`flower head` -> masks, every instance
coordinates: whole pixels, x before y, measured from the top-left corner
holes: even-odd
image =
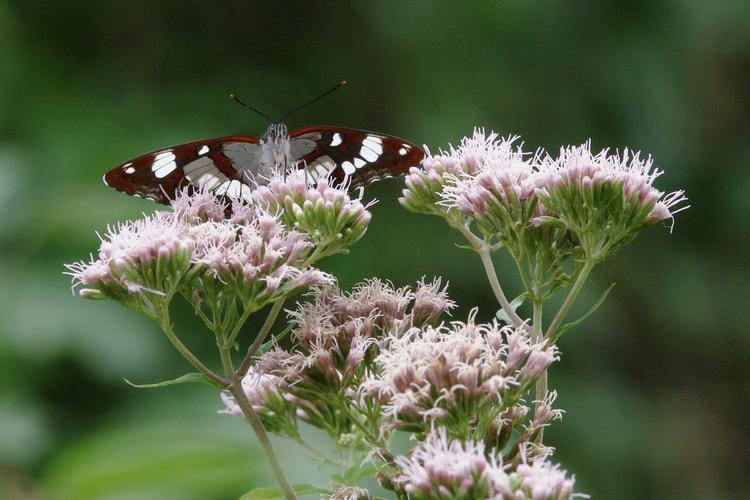
[[[302,288],[317,284],[333,282],[332,277],[316,269],[307,267],[305,261],[313,246],[303,233],[286,230],[277,218],[266,213],[261,213],[248,223],[239,225],[226,221],[220,223],[209,221],[190,227],[190,233],[196,240],[192,262],[203,269],[205,276],[231,289],[255,309]]]
[[[283,390],[285,383],[281,378],[258,370],[252,366],[241,381],[242,388],[248,401],[259,416],[265,427],[270,431],[293,436],[296,435],[296,426],[295,422],[297,409],[294,398]],[[244,416],[243,412],[236,400],[231,394],[221,392],[221,398],[225,406],[221,413],[227,413],[238,416]]]
[[[551,463],[544,459],[538,459],[530,463],[524,462],[518,465],[515,471],[508,474],[509,482],[516,496],[511,498],[558,500],[564,500],[575,497],[583,497],[587,495],[574,494],[575,476],[568,477],[565,471],[561,469],[559,465]],[[499,481],[492,481],[498,485],[501,483],[505,484],[505,479]]]
[[[576,478],[570,477],[559,467],[541,458],[528,464],[525,460],[514,470],[502,465],[502,458],[493,450],[487,450],[483,443],[470,440],[464,441],[449,438],[444,428],[440,428],[427,435],[424,441],[412,449],[407,456],[396,457],[398,472],[395,480],[411,498],[416,500],[451,499],[477,500],[482,499],[507,500],[565,500],[582,495],[572,493]]]
[[[438,279],[431,283],[419,282],[414,292],[411,287],[396,288],[390,283],[374,278],[354,286],[351,292],[346,293],[331,285],[316,287],[313,292],[313,300],[299,304],[296,309],[288,312],[292,329],[291,333],[297,347],[292,353],[279,348],[266,352],[258,361],[264,372],[283,377],[287,384],[287,390],[300,401],[304,401],[305,421],[332,432],[349,432],[351,423],[345,419],[338,419],[339,427],[331,427],[325,416],[340,413],[339,405],[342,397],[346,398],[346,404],[357,404],[359,400],[357,390],[366,374],[375,368],[374,359],[385,339],[397,338],[418,321],[420,325],[438,323],[441,315],[453,307]]]
[[[198,224],[202,222],[209,221],[221,222],[224,221],[228,205],[227,200],[220,198],[213,192],[209,190],[188,190],[187,188],[178,191],[174,199],[170,204],[173,212],[169,216],[175,219],[183,221],[188,224]]]
[[[372,216],[360,199],[350,197],[344,189],[331,185],[327,179],[318,180],[314,187],[309,186],[305,171],[301,170],[289,173],[284,177],[277,176],[264,186],[259,186],[253,194],[253,198],[262,209],[273,214],[278,214],[287,227],[305,233],[316,246],[321,246],[326,254],[342,252],[361,238],[365,232]]]
[[[384,412],[395,420],[398,427],[415,432],[425,432],[433,422],[448,426],[451,432],[462,433],[476,424],[475,415],[486,415],[487,425],[509,406],[514,404],[533,380],[526,366],[532,361],[535,374],[542,363],[534,360],[543,352],[545,360],[556,358],[554,347],[546,347],[542,344],[532,344],[524,334],[509,327],[500,328],[497,323],[477,325],[470,318],[468,323],[455,322],[448,326],[415,328],[401,336],[388,336],[382,343],[383,347],[375,360],[376,368],[360,386],[361,395],[378,400],[384,406]],[[509,348],[508,338],[515,339]]]
[[[188,233],[188,226],[177,221],[166,220],[158,216],[147,216],[139,220],[124,222],[109,228],[101,240],[98,256],[87,262],[83,261],[67,265],[74,286],[85,285],[82,296],[98,296],[91,291],[96,290],[101,294],[150,315],[155,314],[156,301],[174,292],[189,269],[194,244]]]
[[[606,149],[596,154],[591,153],[590,142],[580,146],[563,148],[557,158],[547,157],[540,163],[536,177],[536,192],[544,208],[543,214],[534,221],[538,225],[550,224],[563,226],[572,233],[587,255],[595,259],[601,259],[632,239],[638,231],[647,226],[666,219],[672,219],[675,214],[687,208],[684,203],[687,199],[682,190],[666,194],[653,186],[654,182],[663,172],[654,167],[651,157],[642,158],[640,153],[625,149],[622,154],[611,153]]]
[[[151,317],[155,316],[158,296],[169,300],[179,289],[196,304],[219,302],[202,300],[210,294],[230,301],[240,298],[244,309],[255,310],[268,303],[313,285],[331,283],[333,277],[309,266],[314,246],[308,234],[290,229],[283,224],[279,216],[252,205],[243,199],[229,199],[204,190],[189,192],[183,189],[172,203],[172,211],[159,211],[135,221],[122,223],[109,229],[102,239],[97,259],[67,265],[74,286],[84,285],[81,295],[90,298],[112,298]],[[227,209],[232,206],[232,214],[227,219]]]
[[[477,499],[490,498],[491,492],[490,476],[504,474],[502,468],[493,460],[487,458],[484,444],[471,441],[463,442],[449,438],[443,427],[427,435],[424,441],[412,449],[407,456],[400,456],[395,459],[399,470],[396,481],[410,497],[416,500],[429,499]]]
[[[503,163],[513,156],[512,144],[518,138],[512,137],[497,142],[497,134],[493,132],[486,136],[484,129],[476,128],[472,136],[463,138],[458,148],[450,146],[448,151],[441,151],[435,155],[430,154],[428,149],[421,168],[412,167],[405,180],[406,187],[403,191],[403,197],[399,199],[400,203],[409,210],[420,213],[445,214],[448,207],[441,204],[443,188],[449,180],[475,175],[489,164]]]

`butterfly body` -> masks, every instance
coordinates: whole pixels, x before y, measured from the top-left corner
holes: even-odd
[[[354,188],[366,185],[377,180],[403,174],[422,160],[424,153],[415,144],[393,136],[355,129],[315,125],[296,130],[290,134],[283,123],[272,123],[260,138],[249,136],[230,136],[193,142],[147,153],[114,167],[104,175],[104,182],[115,189],[128,194],[148,198],[161,203],[169,203],[176,191],[184,188],[212,190],[218,194],[239,197],[249,194],[251,184],[265,184],[276,171],[287,172],[293,169],[304,169],[311,183],[323,178]]]

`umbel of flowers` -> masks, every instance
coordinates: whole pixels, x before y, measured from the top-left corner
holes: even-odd
[[[533,343],[527,336],[511,327],[502,328],[496,323],[477,325],[471,317],[467,323],[454,322],[448,326],[430,326],[420,329],[412,329],[402,336],[389,335],[383,339],[384,347],[375,360],[376,366],[360,386],[361,393],[382,403],[384,414],[391,419],[386,425],[423,436],[437,424],[446,429],[450,435],[462,438],[475,437],[483,440],[491,430],[497,431],[495,424],[502,414],[521,400],[531,384],[556,358],[555,348]]]
[[[572,262],[576,269],[588,263],[592,265],[611,255],[644,228],[662,220],[673,219],[674,214],[684,209],[685,196],[683,190],[666,194],[652,185],[662,172],[654,167],[650,157],[644,159],[640,153],[625,150],[621,155],[604,150],[596,154],[591,152],[590,143],[575,147],[564,147],[557,157],[539,152],[532,154],[524,152],[515,136],[504,138],[476,129],[471,137],[464,138],[458,148],[425,157],[422,168],[412,168],[406,179],[401,205],[414,212],[441,216],[465,235],[476,249],[483,247],[491,251],[504,246],[514,259],[524,283],[526,296],[532,301],[543,302],[561,287],[568,284],[572,273],[561,265]]]
[[[194,193],[180,192],[172,203],[172,211],[160,211],[137,220],[110,227],[102,240],[97,258],[68,265],[75,286],[82,285],[81,295],[88,298],[111,298],[152,317],[157,314],[154,307],[179,291],[190,291],[188,295],[196,304],[222,296],[233,296],[250,312],[314,284],[333,282],[332,278],[309,265],[322,256],[344,251],[364,235],[371,216],[360,200],[350,198],[344,191],[330,187],[324,179],[311,188],[301,184],[297,176],[271,179],[269,186],[256,190],[252,201],[219,197],[208,191]],[[332,220],[334,224],[319,227],[294,221],[295,216],[301,221]],[[226,215],[231,205],[231,216]]]

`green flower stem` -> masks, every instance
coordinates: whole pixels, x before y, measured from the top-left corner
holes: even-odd
[[[316,448],[310,444],[300,436],[298,436],[293,438],[300,446],[312,453],[313,458],[320,459],[326,463],[344,468],[344,465],[340,461],[328,456],[322,451]]]
[[[542,315],[543,306],[543,302],[535,302],[533,305],[533,337],[536,342],[542,340],[543,332],[543,313]],[[536,381],[535,394],[535,411],[542,403],[546,397],[548,386],[548,379],[547,370],[545,369]],[[539,430],[535,440],[537,444],[542,444],[543,440],[543,436],[544,428],[539,429]]]
[[[231,348],[234,344],[242,328],[252,312],[254,312],[246,304],[243,308],[243,313],[233,327],[232,331],[226,339],[225,348]]]
[[[484,245],[479,249],[477,250],[479,254],[494,293],[501,307],[511,320],[516,328],[523,326],[524,322],[514,310],[504,293],[499,282],[491,257],[489,249]]]
[[[572,306],[583,287],[594,266],[593,260],[587,260],[581,269],[573,285],[559,310],[553,320],[550,324],[545,334],[545,340],[550,341],[559,327]]]
[[[278,315],[282,308],[285,300],[283,299],[276,301],[269,312],[267,317],[253,343],[250,347],[239,368],[236,374],[241,378],[246,374],[252,364],[253,358],[259,351],[270,331]]]
[[[217,335],[217,343],[220,345],[224,345],[224,347],[219,349],[223,368],[227,377],[231,377],[234,373],[234,369],[232,360],[231,355],[231,344],[228,344],[224,339]]]
[[[229,385],[229,381],[215,373],[201,362],[181,341],[174,332],[171,321],[167,305],[162,305],[159,317],[159,324],[161,328],[166,336],[181,355],[194,367],[219,386],[226,387]]]
[[[269,438],[257,414],[250,403],[241,385],[241,377],[231,375],[232,381],[229,389],[246,418],[247,421],[255,433],[258,440],[263,448],[278,483],[285,496],[289,500],[295,500],[298,498],[293,488],[286,477],[275,453]]]
[[[499,282],[491,257],[491,247],[475,235],[463,224],[455,224],[454,226],[465,236],[475,250],[479,255],[481,259],[491,286],[498,302],[503,310],[511,320],[516,328],[520,328],[525,322],[518,315],[513,308],[505,295]]]

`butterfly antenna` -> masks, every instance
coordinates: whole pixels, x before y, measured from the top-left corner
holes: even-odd
[[[284,115],[277,123],[281,123],[288,117],[294,113],[314,103],[337,90],[348,83],[343,79],[330,89],[313,99],[295,108]]]
[[[272,119],[266,114],[252,107],[247,104],[234,94],[229,94],[229,98],[249,110],[256,113],[265,118],[271,123],[275,123],[273,119]]]

